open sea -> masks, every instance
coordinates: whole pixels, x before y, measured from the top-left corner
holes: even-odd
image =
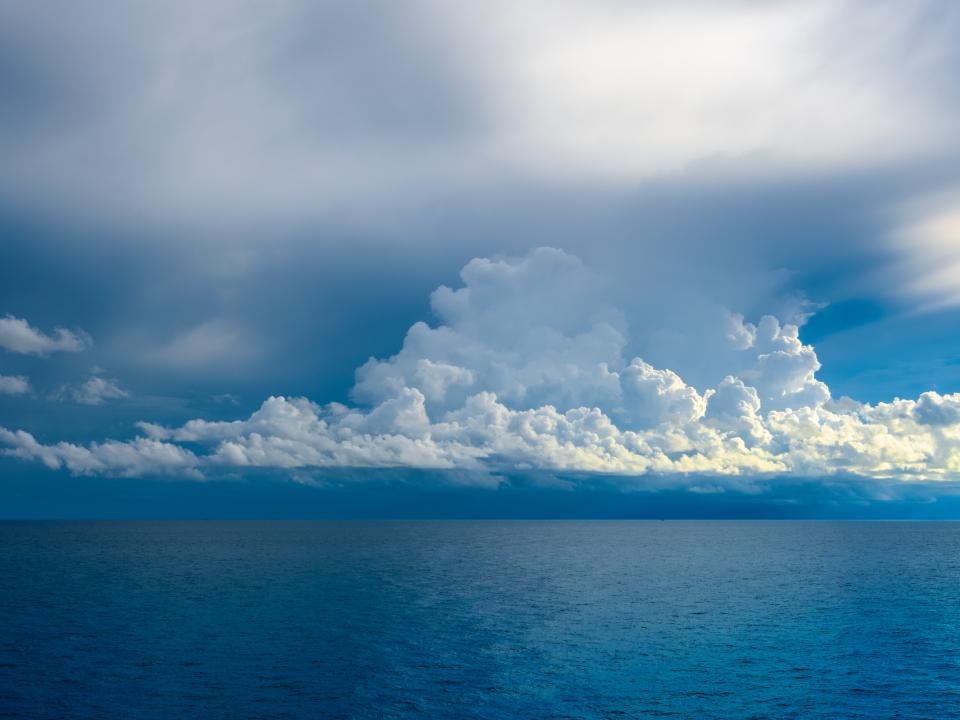
[[[222,522],[0,522],[0,717],[22,718],[960,718],[960,523],[737,521],[652,521]]]

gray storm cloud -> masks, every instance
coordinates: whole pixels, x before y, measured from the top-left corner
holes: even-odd
[[[466,191],[497,185],[507,175],[539,182],[627,184],[687,170],[698,162],[747,158],[751,166],[790,172],[819,172],[955,152],[955,42],[960,15],[952,3],[830,2],[586,2],[491,2],[475,7],[425,0],[410,3],[204,2],[62,4],[36,1],[5,4],[0,61],[4,164],[0,172],[0,192],[17,203],[50,202],[97,214],[133,213],[161,219],[306,216],[346,205],[391,203],[399,197],[426,199],[452,185]]]
[[[488,2],[477,8],[425,0],[410,3],[212,2],[33,2],[5,3],[0,30],[0,198],[8,209],[63,221],[72,240],[76,223],[123,228],[122,235],[173,237],[192,267],[226,268],[249,254],[253,268],[279,239],[304,231],[339,254],[338,238],[364,234],[376,248],[403,244],[428,262],[441,251],[449,260],[556,243],[610,272],[629,266],[642,286],[683,284],[688,295],[793,321],[781,292],[785,272],[852,266],[848,286],[862,281],[862,269],[882,259],[895,266],[868,292],[935,303],[959,294],[951,237],[916,241],[926,218],[875,219],[890,208],[960,182],[956,174],[960,9],[950,2],[793,1],[656,2]],[[168,364],[189,366],[241,356],[246,329],[211,312],[178,336],[168,335]],[[648,346],[633,350],[698,382],[720,382],[681,365],[692,352],[664,326],[656,360]],[[782,224],[764,225],[765,205],[790,215]],[[452,235],[463,236],[467,254],[448,252]],[[636,318],[650,302],[645,295],[628,311]],[[802,224],[809,230],[789,239],[783,229]],[[165,356],[158,340],[143,354]],[[841,197],[841,208],[816,195]]]

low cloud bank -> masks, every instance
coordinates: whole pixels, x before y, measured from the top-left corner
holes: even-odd
[[[716,387],[695,388],[674,372],[625,355],[630,321],[610,303],[602,280],[573,256],[552,248],[540,248],[521,258],[473,259],[462,271],[460,288],[439,287],[430,302],[438,324],[416,323],[408,331],[399,352],[388,359],[371,359],[357,370],[353,406],[315,403],[303,398],[270,397],[247,419],[230,422],[190,421],[178,428],[139,422],[140,438],[81,446],[69,443],[43,444],[27,433],[0,429],[3,453],[79,474],[208,476],[244,468],[415,468],[466,471],[478,478],[504,473],[548,471],[672,478],[854,475],[871,478],[941,480],[954,478],[960,468],[960,394],[923,393],[919,398],[872,405],[832,397],[828,387],[815,376],[820,367],[814,348],[800,341],[798,327],[767,315],[754,324],[731,312],[724,312],[716,343],[698,362],[727,374]]]

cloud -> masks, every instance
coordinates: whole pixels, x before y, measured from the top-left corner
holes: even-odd
[[[759,167],[832,168],[921,153],[952,145],[953,129],[937,109],[954,110],[948,99],[936,96],[947,80],[950,34],[960,16],[936,3],[909,7],[888,3],[846,2],[598,2],[567,0],[562,2],[498,3],[445,15],[474,56],[491,92],[487,99],[497,120],[495,141],[509,149],[511,157],[551,176],[575,175],[626,181],[680,170],[699,160],[752,156]],[[853,26],[869,38],[852,51],[848,34]],[[928,45],[922,49],[910,32],[919,32]]]
[[[147,475],[181,475],[199,479],[201,475],[197,469],[198,460],[192,452],[178,446],[144,438],[139,438],[126,442],[108,441],[101,443],[94,443],[87,447],[62,442],[54,445],[42,445],[29,433],[22,431],[13,432],[0,427],[0,443],[6,446],[1,454],[26,460],[39,461],[52,470],[63,468],[76,475],[88,475],[99,474],[123,477],[133,477]]]
[[[9,315],[0,319],[0,347],[15,353],[43,356],[56,352],[80,352],[90,347],[92,342],[89,336],[82,331],[71,331],[64,328],[55,328],[52,335],[48,335],[29,325],[28,321]]]
[[[889,244],[895,259],[889,271],[893,276],[893,283],[899,294],[918,301],[923,309],[939,309],[960,305],[960,190],[953,188],[915,199],[899,209],[897,221],[888,238]]]
[[[61,387],[55,398],[69,400],[80,404],[96,406],[104,404],[111,400],[123,399],[129,396],[128,392],[120,386],[116,380],[95,376],[78,385]]]
[[[955,395],[942,396],[934,392],[926,392],[921,394],[913,411],[913,415],[917,422],[924,425],[945,427],[960,424],[960,395]]]
[[[12,376],[0,375],[0,394],[17,395],[25,394],[30,392],[31,388],[30,384],[27,378],[23,376]]]
[[[918,399],[872,404],[832,398],[827,386],[815,377],[820,365],[813,348],[800,341],[798,327],[766,315],[755,324],[729,312],[717,349],[698,360],[727,375],[714,387],[694,387],[673,371],[624,354],[630,325],[612,306],[602,279],[576,258],[557,249],[541,248],[521,257],[471,260],[461,273],[462,287],[439,287],[430,299],[438,325],[419,322],[410,328],[397,355],[369,361],[357,370],[354,407],[336,403],[321,405],[303,398],[271,397],[244,421],[192,420],[176,428],[140,422],[141,436],[126,442],[42,445],[26,432],[0,432],[7,454],[80,473],[135,475],[158,473],[216,474],[246,468],[418,468],[466,472],[476,478],[520,472],[566,472],[642,477],[651,483],[682,482],[688,477],[723,478],[852,476],[893,479],[948,480],[960,472],[960,394],[923,393]]]
[[[522,253],[539,242],[570,248],[623,290],[611,305],[631,320],[624,360],[638,357],[702,392],[741,368],[698,360],[725,347],[709,334],[733,323],[723,306],[757,323],[765,312],[793,325],[804,311],[804,290],[818,301],[889,298],[896,284],[857,282],[887,248],[877,241],[887,209],[956,175],[956,142],[941,143],[940,124],[956,128],[957,9],[950,3],[798,2],[533,2],[521,8],[496,0],[479,12],[438,3],[232,3],[78,3],[68,11],[41,0],[8,8],[0,33],[0,145],[5,153],[0,179],[6,222],[37,231],[9,234],[14,260],[0,270],[10,309],[37,323],[38,285],[53,285],[78,300],[75,323],[96,333],[98,360],[159,395],[191,393],[198,379],[252,399],[283,391],[342,395],[359,359],[400,349],[365,337],[393,338],[421,308],[424,295],[475,254]],[[440,391],[463,401],[466,378],[441,378],[426,360],[420,372],[437,374],[435,387],[418,384],[432,410]],[[922,138],[941,148],[931,161]],[[905,263],[918,254],[903,242]],[[99,15],[124,26],[117,33]]]
[[[396,467],[512,473],[528,471],[560,471],[669,479],[675,485],[684,476],[785,476],[816,477],[834,475],[903,479],[950,479],[960,472],[960,425],[934,427],[922,421],[915,401],[898,401],[892,406],[859,406],[853,411],[834,407],[804,408],[769,412],[761,430],[746,443],[739,428],[727,430],[710,423],[662,424],[655,429],[639,432],[620,429],[600,409],[583,407],[561,412],[550,405],[528,410],[511,410],[489,392],[471,396],[462,408],[433,423],[426,417],[421,394],[412,389],[366,413],[334,405],[322,407],[303,399],[271,397],[248,420],[232,422],[192,421],[177,429],[142,423],[143,436],[124,443],[111,441],[86,448],[70,444],[40,445],[24,433],[0,432],[0,440],[13,447],[7,454],[84,474],[215,473],[242,468],[377,468]],[[189,442],[208,448],[206,454],[197,457],[177,443]],[[939,399],[960,404],[960,394]]]
[[[461,271],[462,288],[439,287],[431,296],[431,308],[440,322],[435,328],[421,322],[410,327],[399,353],[385,360],[371,359],[358,370],[354,398],[369,405],[381,402],[403,388],[415,388],[422,392],[432,414],[457,409],[469,395],[488,391],[512,408],[534,408],[549,404],[563,410],[584,406],[598,406],[623,426],[635,429],[656,425],[668,416],[693,421],[704,415],[705,399],[670,369],[657,369],[641,358],[625,358],[630,332],[625,315],[615,308],[610,287],[576,257],[554,248],[537,248],[521,258],[474,259]],[[696,363],[722,378],[729,373],[744,377],[758,392],[767,409],[825,402],[830,393],[814,375],[820,365],[812,348],[799,342],[797,327],[766,316],[756,326],[725,310]]]
[[[789,170],[832,169],[953,151],[957,93],[953,78],[959,17],[952,3],[887,3],[824,0],[757,3],[748,0],[626,3],[570,0],[518,4],[499,0],[468,8],[434,0],[365,4],[288,0],[272,3],[78,3],[67,10],[48,0],[36,0],[5,12],[2,118],[5,122],[0,190],[7,199],[29,204],[43,197],[71,210],[159,219],[315,216],[318,211],[391,203],[412,195],[422,200],[448,187],[493,187],[504,175],[627,183],[684,170],[698,163],[751,157],[753,165]],[[48,22],[53,9],[61,13],[62,24]],[[113,17],[125,32],[96,18]]]
[[[615,399],[619,390],[609,368],[618,364],[627,339],[624,317],[603,301],[602,280],[573,256],[551,248],[538,248],[522,259],[474,259],[460,271],[464,287],[455,290],[443,285],[431,294],[431,307],[441,324],[435,328],[418,322],[409,329],[400,352],[387,360],[372,359],[358,370],[353,398],[365,403],[379,403],[405,387],[417,387],[434,410],[458,408],[467,396],[486,389],[512,405],[528,408],[550,402],[571,406]]]

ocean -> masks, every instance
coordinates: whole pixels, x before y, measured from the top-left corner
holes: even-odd
[[[674,521],[122,522],[0,522],[0,717],[21,718],[960,718],[960,524],[929,522]]]

